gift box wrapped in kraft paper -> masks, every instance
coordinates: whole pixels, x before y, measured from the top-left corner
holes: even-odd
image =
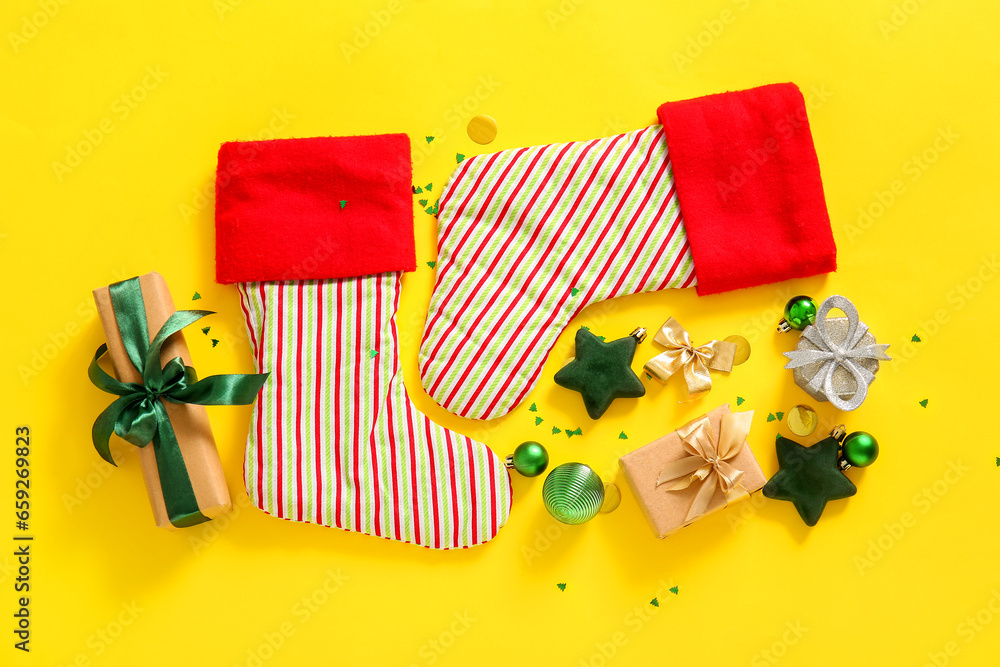
[[[217,375],[198,380],[181,329],[210,313],[205,311],[176,311],[166,283],[159,273],[150,273],[93,291],[107,343],[99,348],[88,370],[91,381],[103,391],[119,396],[96,420],[93,431],[94,444],[101,456],[114,464],[107,441],[113,432],[139,448],[139,459],[156,525],[168,529],[190,526],[206,521],[231,510],[231,500],[205,406],[252,403],[267,375]],[[110,355],[116,377],[111,377],[97,363],[106,351]]]
[[[724,404],[668,434],[620,458],[619,462],[631,489],[654,532],[660,538],[664,538],[702,517],[762,488],[766,479],[747,441],[753,411],[732,413],[728,404]]]

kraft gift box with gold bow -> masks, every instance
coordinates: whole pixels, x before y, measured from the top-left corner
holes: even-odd
[[[701,517],[725,507],[729,503],[760,490],[767,481],[747,441],[753,411],[732,413],[728,404],[724,404],[672,432],[620,458],[619,462],[631,489],[654,532],[660,538],[666,537]]]

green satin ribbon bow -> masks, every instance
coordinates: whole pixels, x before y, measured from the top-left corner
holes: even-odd
[[[177,527],[191,526],[209,520],[200,511],[176,435],[162,401],[204,405],[245,405],[253,402],[269,374],[238,374],[216,375],[198,380],[194,368],[185,365],[179,356],[160,366],[161,347],[168,337],[212,312],[208,311],[178,311],[172,314],[150,343],[144,303],[138,277],[110,285],[111,301],[124,346],[131,361],[142,377],[142,383],[121,382],[105,372],[97,362],[108,351],[105,343],[99,347],[88,369],[89,378],[100,390],[119,396],[95,421],[92,431],[93,444],[104,460],[116,466],[110,451],[109,442],[112,432],[141,449],[152,442],[166,509],[171,524]]]

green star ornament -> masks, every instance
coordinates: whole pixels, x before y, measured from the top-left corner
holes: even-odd
[[[575,358],[555,374],[554,379],[558,385],[580,392],[589,416],[593,419],[599,419],[616,398],[637,398],[645,395],[645,387],[630,367],[638,344],[645,338],[645,330],[640,328],[627,337],[605,342],[586,329],[581,328],[577,331],[575,339]]]
[[[806,525],[813,526],[817,523],[828,501],[850,497],[856,494],[857,488],[841,471],[839,463],[840,443],[833,437],[829,437],[809,447],[805,447],[779,435],[776,441],[776,447],[779,469],[763,488],[763,494],[769,498],[792,502]]]

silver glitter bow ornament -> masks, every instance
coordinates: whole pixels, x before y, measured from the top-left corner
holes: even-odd
[[[892,360],[885,352],[889,344],[877,344],[866,325],[859,320],[857,309],[851,301],[840,295],[833,295],[824,300],[817,311],[815,324],[807,326],[803,331],[795,350],[783,354],[790,359],[785,368],[794,370],[796,383],[816,400],[827,400],[838,409],[851,412],[862,404],[879,367],[878,360]],[[827,312],[835,308],[842,310],[847,317],[826,319]]]

